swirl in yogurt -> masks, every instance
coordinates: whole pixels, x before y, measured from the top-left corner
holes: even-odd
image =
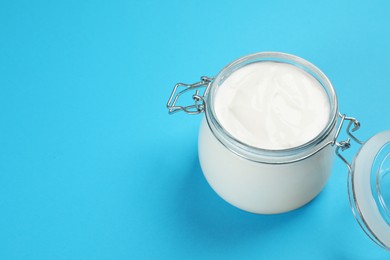
[[[330,105],[328,96],[322,85],[315,78],[305,71],[293,65],[269,61],[264,61],[247,65],[233,72],[218,88],[215,98],[214,107],[217,118],[221,125],[235,138],[248,145],[264,149],[277,150],[286,149],[299,146],[313,139],[326,127],[330,113]]]

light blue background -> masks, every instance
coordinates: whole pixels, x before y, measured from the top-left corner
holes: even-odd
[[[271,50],[292,53],[313,62],[328,75],[337,90],[341,111],[358,118],[363,124],[359,136],[366,138],[390,127],[389,89],[390,59],[390,3],[386,1],[203,1],[4,1],[0,2],[0,259],[317,259],[389,259],[390,255],[370,241],[360,229],[350,210],[346,188],[347,170],[340,160],[336,160],[332,176],[323,192],[310,204],[291,213],[271,216],[255,215],[241,211],[226,203],[213,192],[202,175],[197,157],[197,134],[201,116],[174,115],[168,116],[165,104],[175,82],[195,82],[203,75],[213,76],[230,61],[249,53]]]

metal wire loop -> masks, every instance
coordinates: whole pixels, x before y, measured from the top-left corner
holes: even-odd
[[[201,81],[192,84],[178,83],[174,86],[173,90],[167,103],[168,113],[171,114],[175,113],[179,111],[183,111],[188,114],[199,114],[203,112],[205,108],[206,103],[205,102],[205,98],[207,95],[211,84],[214,78],[205,76],[201,76]],[[176,104],[182,94],[195,90],[195,92],[192,96],[194,103],[189,105],[184,106],[176,105]],[[200,89],[205,87],[203,94],[200,94]],[[183,91],[178,89],[184,87]]]
[[[333,144],[337,146],[336,150],[336,154],[347,166],[350,172],[351,170],[352,172],[352,167],[351,165],[345,157],[341,155],[340,150],[340,148],[342,152],[350,148],[351,146],[351,138],[356,142],[361,145],[364,143],[351,133],[357,131],[360,127],[360,123],[357,119],[352,117],[348,117],[344,114],[339,113],[339,117],[341,118],[339,126],[336,132],[335,137],[333,141]],[[342,128],[343,124],[346,120],[349,121],[346,131],[349,137],[345,140],[343,141],[337,142],[337,139],[339,135]]]

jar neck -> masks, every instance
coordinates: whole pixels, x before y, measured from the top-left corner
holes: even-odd
[[[283,164],[301,160],[308,156],[327,140],[333,131],[337,122],[338,114],[338,107],[337,96],[331,83],[324,73],[311,63],[299,57],[288,54],[277,52],[261,52],[248,55],[232,62],[220,71],[210,87],[209,93],[206,100],[205,112],[207,121],[211,130],[217,139],[228,149],[239,156],[252,161],[273,164]],[[214,107],[215,96],[219,87],[232,73],[245,66],[259,62],[278,62],[292,65],[308,73],[318,81],[324,89],[328,98],[330,106],[330,111],[327,123],[323,130],[314,138],[303,144],[292,148],[273,150],[258,148],[244,143],[234,137],[222,126],[217,117]]]

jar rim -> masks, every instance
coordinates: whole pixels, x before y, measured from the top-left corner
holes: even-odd
[[[224,67],[217,75],[211,85],[206,100],[205,113],[208,125],[215,136],[222,144],[231,151],[239,156],[252,161],[275,164],[280,164],[294,162],[306,158],[305,155],[315,150],[330,134],[335,127],[338,116],[338,102],[336,92],[327,76],[318,68],[314,65],[306,60],[297,56],[280,52],[259,52],[247,55],[233,61]],[[319,82],[326,92],[329,99],[330,107],[330,112],[327,124],[321,132],[314,138],[300,145],[291,148],[274,150],[261,148],[249,145],[239,140],[230,134],[222,125],[219,121],[213,105],[214,103],[217,85],[222,82],[234,72],[244,66],[254,63],[264,61],[270,61],[284,63],[298,67],[308,73]]]

